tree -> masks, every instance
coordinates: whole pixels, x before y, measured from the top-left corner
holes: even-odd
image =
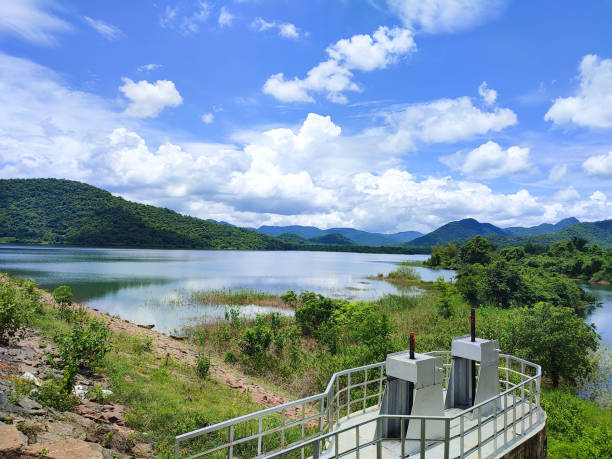
[[[479,235],[467,241],[460,249],[459,254],[460,261],[464,264],[471,264],[478,263],[484,265],[489,264],[491,260],[490,252],[494,250],[494,246],[486,239]]]
[[[593,365],[588,356],[589,351],[595,351],[599,343],[599,338],[592,324],[588,324],[570,308],[564,307],[556,307],[549,303],[539,302],[532,308],[522,308],[516,332],[519,352],[521,356],[542,366],[543,372],[551,378],[553,387],[558,387],[561,380],[574,385],[579,380],[587,376],[594,370]]]

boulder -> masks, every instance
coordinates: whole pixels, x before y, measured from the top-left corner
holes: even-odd
[[[23,447],[21,451],[23,458],[33,459],[37,459],[42,456],[48,459],[103,459],[106,457],[112,457],[112,453],[96,444],[75,439],[67,439],[43,444],[39,443]]]
[[[27,444],[27,437],[17,429],[16,425],[0,423],[0,457],[5,458],[16,458],[21,456],[20,449]]]

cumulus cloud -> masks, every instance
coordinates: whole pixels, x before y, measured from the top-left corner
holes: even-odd
[[[210,112],[203,114],[201,117],[202,122],[206,124],[211,124],[214,120],[214,114],[211,112]]]
[[[574,201],[580,198],[580,194],[577,191],[573,186],[569,186],[557,192],[554,196],[555,200],[563,202]]]
[[[235,16],[230,13],[228,9],[224,6],[223,6],[220,11],[219,17],[218,18],[218,22],[219,26],[223,28],[224,27],[230,26],[235,18]]]
[[[462,174],[470,176],[491,178],[525,172],[530,168],[529,147],[511,146],[505,150],[497,143],[490,141],[465,154],[459,153],[441,158],[442,162],[452,168],[461,171]]]
[[[406,27],[425,33],[443,33],[454,32],[470,28],[481,24],[486,21],[495,17],[502,12],[506,4],[506,0],[386,0],[390,10],[400,18]]]
[[[114,100],[108,100],[80,91],[74,91],[53,71],[26,60],[0,54],[0,159],[0,177],[58,177],[83,181],[133,200],[171,208],[187,214],[252,226],[264,224],[312,224],[320,226],[352,226],[376,231],[429,230],[449,221],[469,216],[501,225],[536,224],[573,215],[586,221],[612,217],[612,202],[602,191],[592,190],[571,201],[569,192],[555,196],[537,196],[524,189],[501,193],[473,179],[460,180],[410,173],[400,155],[382,152],[376,147],[387,133],[365,132],[347,135],[330,117],[312,113],[295,126],[253,131],[235,136],[233,143],[184,142],[170,131],[159,132],[139,119],[125,114]]]
[[[580,126],[595,128],[612,128],[612,59],[602,59],[596,55],[585,55],[582,60],[579,67],[579,73],[580,85],[574,96],[563,98],[557,98],[545,115],[545,120],[560,124],[573,123]]]
[[[276,30],[279,36],[286,38],[293,39],[298,39],[300,36],[300,31],[295,25],[291,23],[287,23],[276,21],[267,21],[260,17],[258,17],[251,23],[251,27],[255,30],[259,32],[263,32],[269,30]]]
[[[51,45],[56,42],[55,37],[57,33],[69,31],[71,28],[68,23],[50,11],[56,8],[55,2],[46,0],[21,0],[17,1],[4,1],[0,2],[0,34],[13,35],[30,42],[41,45]]]
[[[372,36],[368,35],[356,35],[348,39],[342,39],[328,47],[326,51],[329,59],[312,68],[303,79],[298,78],[286,79],[283,73],[274,74],[264,83],[263,92],[285,102],[314,102],[313,93],[324,93],[330,101],[338,103],[346,103],[345,91],[360,91],[359,86],[353,82],[353,70],[368,72],[377,69],[382,69],[395,62],[402,57],[415,51],[416,47],[412,34],[409,30],[400,28],[379,27]]]
[[[415,149],[416,142],[443,142],[450,143],[468,139],[490,132],[497,132],[507,127],[517,123],[517,116],[513,111],[507,108],[495,108],[489,111],[479,109],[473,105],[472,100],[468,97],[461,97],[454,99],[441,99],[430,102],[410,105],[395,111],[382,114],[391,128],[391,132],[384,144],[385,148],[392,151],[399,151]]]
[[[584,169],[589,175],[593,176],[604,177],[608,177],[612,178],[612,150],[606,155],[597,155],[589,157],[582,165]]]
[[[95,30],[106,39],[110,41],[120,39],[123,35],[122,31],[118,28],[101,20],[96,20],[91,18],[87,16],[84,16],[85,22],[91,27]]]
[[[118,88],[130,101],[125,113],[130,116],[141,118],[151,117],[155,117],[166,107],[175,107],[181,105],[183,100],[172,81],[164,80],[159,80],[154,83],[150,83],[145,80],[135,82],[128,78],[122,78],[124,84]]]
[[[494,90],[488,87],[487,82],[483,80],[483,83],[478,87],[478,92],[481,97],[486,105],[492,105],[495,103],[497,96],[497,91]]]

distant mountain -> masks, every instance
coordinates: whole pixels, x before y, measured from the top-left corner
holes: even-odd
[[[171,210],[127,201],[99,188],[75,181],[52,179],[12,179],[0,181],[0,237],[5,241],[93,246],[153,247],[174,248],[223,249],[285,249],[289,245],[284,242],[256,232],[182,215]]]
[[[291,226],[262,226],[255,231],[272,236],[279,236],[286,233],[293,234],[305,239],[310,239],[336,233],[345,237],[359,245],[380,247],[381,246],[388,246],[410,241],[422,235],[423,234],[415,231],[409,231],[391,234],[374,233],[358,230],[351,228],[332,228],[324,230],[310,226],[304,226],[295,225]]]
[[[486,236],[492,235],[505,236],[511,235],[503,229],[488,223],[481,223],[472,218],[460,220],[448,223],[429,233],[423,236],[402,244],[402,246],[419,247],[432,247],[436,245],[444,245],[455,240],[473,237],[477,235]]]
[[[590,243],[595,243],[604,247],[612,247],[612,219],[600,221],[576,223],[568,226],[551,234],[542,234],[530,236],[517,236],[513,237],[503,236],[492,236],[486,237],[493,243],[501,247],[523,245],[529,242],[539,244],[548,245],[557,242],[567,240],[574,236],[584,238]]]
[[[564,219],[555,224],[544,223],[537,226],[529,227],[513,227],[505,228],[505,230],[513,236],[528,236],[544,234],[552,234],[562,229],[574,224],[580,223],[580,221],[574,217],[571,217]]]
[[[325,235],[309,239],[310,242],[317,244],[323,244],[344,245],[356,245],[354,241],[338,233],[331,233]]]

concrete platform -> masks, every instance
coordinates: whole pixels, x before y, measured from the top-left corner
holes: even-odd
[[[450,440],[449,451],[449,458],[461,457],[461,451],[464,450],[464,457],[471,458],[499,457],[532,436],[545,426],[545,413],[532,405],[531,424],[528,415],[525,419],[519,420],[528,414],[529,404],[517,398],[515,407],[511,396],[502,401],[502,407],[508,406],[505,418],[503,412],[481,419],[480,432],[478,428],[462,436],[460,417],[451,421],[450,436],[459,436]],[[354,414],[348,419],[342,420],[336,430],[356,425],[366,421],[372,421],[359,427],[359,446],[371,442],[375,437],[378,407],[372,407],[364,413]],[[329,458],[339,456],[357,446],[357,428],[338,434],[338,448],[332,440],[321,453],[321,457]],[[401,442],[397,440],[383,440],[382,445],[382,458],[401,458]],[[428,442],[424,454],[427,459],[444,458],[444,441]],[[350,458],[376,458],[376,445],[370,445],[359,450],[358,455],[355,451],[342,456]],[[419,441],[405,441],[405,457],[420,457]],[[471,419],[471,415],[463,415],[463,431],[467,432],[470,428],[478,426],[478,419]],[[444,416],[449,417],[462,413],[460,409],[445,410]],[[470,453],[467,452],[479,445],[479,436],[481,445],[480,454],[477,449]]]

